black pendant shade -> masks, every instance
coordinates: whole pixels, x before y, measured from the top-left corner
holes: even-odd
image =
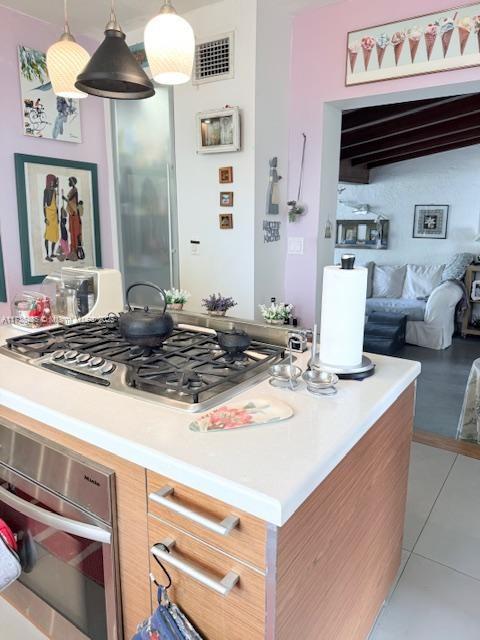
[[[105,98],[118,99],[141,99],[153,96],[155,92],[151,81],[136,60],[125,42],[125,35],[116,24],[114,28],[107,28],[114,25],[108,24],[105,33],[105,38],[93,55],[84,70],[79,74],[75,83],[76,88],[89,94]]]

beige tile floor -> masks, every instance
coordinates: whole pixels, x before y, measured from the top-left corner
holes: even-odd
[[[480,461],[419,444],[413,443],[412,450],[402,563],[396,584],[376,622],[369,640],[480,640]]]
[[[401,566],[397,580],[370,636],[370,640],[480,640],[480,460],[475,460],[423,445],[414,443],[412,449],[403,554]],[[12,640],[47,640],[0,597],[1,636]]]

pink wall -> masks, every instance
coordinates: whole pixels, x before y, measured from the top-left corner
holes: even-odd
[[[2,82],[0,105],[0,176],[2,196],[0,202],[0,224],[7,292],[9,303],[23,286],[22,281],[14,165],[14,153],[48,156],[73,160],[93,162],[98,164],[100,210],[103,266],[112,266],[113,252],[108,195],[108,179],[103,99],[89,97],[82,102],[81,109],[83,142],[79,144],[52,140],[34,139],[23,135],[20,87],[18,72],[17,46],[21,44],[45,51],[52,42],[58,39],[61,32],[61,26],[48,24],[0,6],[1,37],[0,42],[0,63]],[[92,40],[77,38],[91,53],[97,44]],[[0,315],[9,315],[10,304],[0,304]],[[61,8],[59,3],[59,25],[61,21]]]
[[[317,265],[320,259],[317,243],[320,214],[335,219],[335,211],[321,212],[320,182],[322,171],[323,118],[325,103],[367,96],[390,94],[425,87],[434,87],[476,81],[477,85],[470,89],[477,92],[480,88],[480,70],[476,68],[445,72],[350,87],[344,85],[347,32],[450,8],[456,4],[451,0],[423,0],[420,6],[417,0],[404,0],[396,3],[384,0],[347,0],[326,6],[304,11],[295,18],[293,28],[290,100],[290,174],[296,178],[300,161],[300,145],[302,132],[306,132],[308,139],[302,201],[308,205],[308,212],[298,223],[288,225],[288,236],[305,237],[304,256],[287,256],[286,269],[286,299],[295,305],[303,324],[312,326],[315,316],[315,302],[318,288]],[[292,198],[299,186],[291,183],[289,190]]]

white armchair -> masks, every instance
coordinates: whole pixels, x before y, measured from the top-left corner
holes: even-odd
[[[426,306],[424,321],[407,321],[406,339],[408,343],[439,350],[447,348],[452,344],[452,337],[455,327],[455,309],[463,294],[461,286],[452,281],[446,281],[435,288],[429,297]]]

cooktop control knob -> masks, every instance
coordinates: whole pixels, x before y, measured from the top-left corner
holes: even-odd
[[[91,358],[90,363],[89,363],[92,368],[98,368],[102,366],[105,362],[106,361],[102,358],[98,356]]]
[[[100,373],[104,375],[108,375],[114,372],[116,368],[114,364],[110,362],[108,362],[100,369]]]
[[[65,353],[65,359],[71,361],[71,360],[75,360],[79,354],[78,353],[78,352],[74,350],[70,350]]]
[[[91,357],[90,354],[86,353],[82,354],[81,354],[76,358],[76,362],[79,364],[84,364],[88,363]]]
[[[58,350],[54,352],[52,356],[53,360],[58,361],[63,359],[65,355],[65,352],[62,350]]]

